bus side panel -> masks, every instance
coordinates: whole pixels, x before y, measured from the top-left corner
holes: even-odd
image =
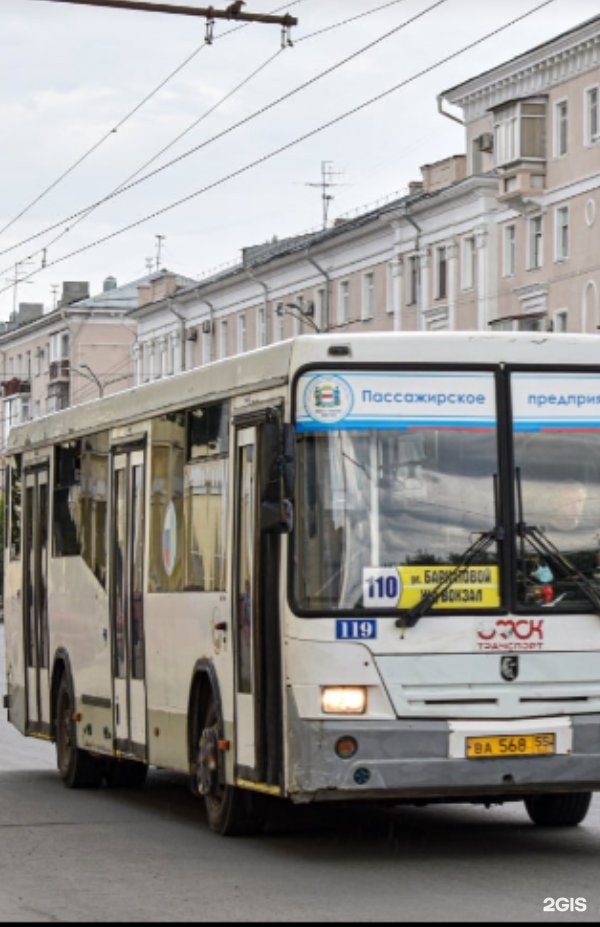
[[[188,709],[194,666],[202,659],[211,661],[219,680],[224,720],[233,719],[231,641],[227,632],[216,627],[222,625],[230,626],[230,598],[222,592],[208,593],[183,592],[173,594],[163,593],[147,595],[145,606],[146,634],[148,726],[149,734],[149,764],[175,769],[186,773],[189,769],[188,750]]]
[[[21,595],[22,561],[5,562],[4,591],[5,658],[5,666],[8,700],[8,719],[21,733],[25,734],[26,720],[25,664],[24,666],[25,650],[23,636],[22,599]]]
[[[113,722],[112,704],[111,659],[107,593],[80,556],[49,559],[49,609],[51,672],[56,654],[61,650],[67,654],[71,671],[77,710],[82,717],[78,727],[78,742],[80,746],[106,753],[112,752]]]

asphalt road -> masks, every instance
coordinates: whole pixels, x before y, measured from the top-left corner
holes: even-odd
[[[295,809],[281,814],[266,834],[255,838],[221,838],[208,831],[201,803],[188,792],[184,777],[153,770],[142,791],[68,791],[56,774],[53,746],[22,737],[7,724],[4,711],[0,711],[0,922],[290,922],[369,923],[482,922],[599,921],[600,885],[597,862],[600,850],[600,796],[581,827],[564,830],[535,828],[519,803],[489,810],[464,805],[390,809]],[[574,908],[576,899],[585,899],[585,910],[545,911],[561,896]]]

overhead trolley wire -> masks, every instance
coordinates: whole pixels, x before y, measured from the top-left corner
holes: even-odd
[[[433,4],[378,37],[301,84],[213,136],[157,168],[130,183],[122,185],[116,190],[84,208],[0,251],[0,256],[6,254],[27,243],[53,231],[64,223],[69,222],[139,185],[226,136],[238,128],[247,124],[305,89],[366,52],[448,1],[449,0],[437,0]],[[30,259],[32,255],[24,260]]]
[[[172,71],[150,91],[141,100],[95,143],[32,200],[15,216],[0,229],[0,235],[7,231],[35,205],[57,186],[110,138],[172,79],[182,70],[209,44],[205,41],[192,52]],[[243,23],[233,27],[222,34],[222,38],[250,25],[250,23]],[[303,0],[293,0],[286,4],[286,8],[305,1]],[[284,8],[279,6],[274,12]]]
[[[53,266],[110,240],[142,224],[184,204],[199,196],[228,182],[327,129],[358,113],[441,66],[495,36],[554,2],[556,0],[544,0],[529,11],[516,17],[468,44],[431,64],[416,73],[322,124],[211,183],[113,232],[68,253],[50,262],[45,266]],[[34,271],[21,279],[26,280],[40,271]],[[7,286],[0,290],[1,294],[12,287]]]

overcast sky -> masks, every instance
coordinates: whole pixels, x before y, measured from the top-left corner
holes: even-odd
[[[0,321],[8,318],[15,304],[14,276],[34,275],[19,284],[15,302],[42,302],[50,310],[64,280],[86,280],[96,294],[109,274],[124,284],[156,268],[160,249],[160,266],[196,279],[239,260],[243,247],[316,229],[322,226],[321,163],[328,162],[329,222],[406,191],[409,181],[420,179],[420,166],[464,150],[462,127],[438,113],[436,95],[598,14],[598,0],[554,0],[524,19],[462,53],[454,54],[540,5],[541,0],[305,0],[280,5],[278,0],[247,0],[244,12],[291,13],[300,21],[291,31],[293,46],[282,48],[280,26],[215,21],[213,44],[206,45],[204,18],[74,5],[56,0],[0,0]],[[127,182],[138,179],[176,158],[177,163],[93,209],[86,217],[78,215]],[[341,120],[342,115],[400,84],[400,88]],[[206,7],[204,0],[179,0],[180,5]],[[230,0],[211,0],[214,7],[224,9]]]

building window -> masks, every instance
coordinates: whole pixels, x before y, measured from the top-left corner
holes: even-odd
[[[277,342],[282,341],[284,337],[284,310],[282,305],[281,311],[275,310],[273,322],[274,333],[274,340]]]
[[[461,286],[462,290],[468,290],[474,288],[475,276],[475,240],[473,236],[467,236],[461,240]]]
[[[555,210],[555,261],[561,261],[568,259],[569,253],[569,210],[567,206],[559,207]]]
[[[387,264],[386,271],[386,313],[391,314],[394,310],[394,287],[395,277],[397,270],[397,261],[392,261]]]
[[[420,274],[419,259],[418,255],[411,255],[409,259],[408,290],[408,300],[407,305],[417,305],[419,298],[419,280]]]
[[[503,276],[508,277],[515,275],[516,265],[516,228],[513,223],[504,227],[503,244]]]
[[[584,140],[586,145],[592,145],[600,143],[599,87],[595,86],[585,90],[584,135]]]
[[[374,314],[374,275],[371,271],[363,275],[362,284],[362,294],[361,317],[362,320],[369,320],[373,318]]]
[[[447,296],[447,250],[445,246],[435,248],[436,291],[436,299],[445,299]]]
[[[258,309],[257,315],[258,339],[258,346],[261,347],[267,345],[266,320],[266,313],[265,306],[261,305]]]
[[[221,359],[227,357],[228,351],[228,324],[227,320],[222,320],[220,324],[219,335],[219,355]]]
[[[554,113],[554,156],[557,158],[563,157],[567,154],[568,144],[568,104],[566,98],[555,102]]]
[[[238,315],[237,336],[237,347],[238,353],[244,353],[247,349],[247,333],[246,318],[245,314]]]
[[[338,293],[338,325],[344,325],[348,323],[350,318],[349,305],[349,281],[340,281]]]
[[[553,318],[553,331],[561,333],[567,332],[568,316],[568,312],[566,309],[555,311]]]
[[[504,165],[519,159],[545,159],[545,138],[546,104],[542,102],[519,102],[500,107],[495,113],[494,132],[494,144],[495,166]]]
[[[542,267],[543,261],[543,237],[542,216],[537,216],[528,220],[528,261],[527,263],[528,269],[538,269]]]
[[[315,293],[315,312],[314,321],[320,331],[324,331],[327,325],[326,312],[326,292],[325,288],[318,288]]]

